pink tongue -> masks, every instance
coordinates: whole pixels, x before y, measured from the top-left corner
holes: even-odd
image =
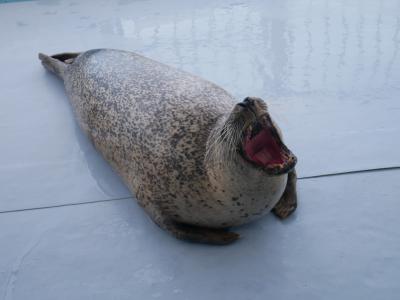
[[[283,161],[280,149],[275,139],[271,135],[268,129],[264,129],[251,139],[247,136],[245,146],[245,151],[249,159],[256,163],[260,165],[265,166],[276,164],[282,164]]]

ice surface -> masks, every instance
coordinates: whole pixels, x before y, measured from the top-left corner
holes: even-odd
[[[131,199],[58,208],[0,214],[0,290],[7,299],[188,299],[350,299],[397,299],[400,291],[399,280],[400,261],[399,208],[400,170],[306,180],[299,182],[300,207],[293,217],[283,222],[271,215],[258,222],[236,229],[243,236],[236,244],[224,247],[192,244],[175,240],[152,223],[136,203]]]

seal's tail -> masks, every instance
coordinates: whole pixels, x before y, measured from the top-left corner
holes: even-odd
[[[41,61],[42,61],[42,65],[48,70],[54,73],[62,79],[66,68],[68,65],[73,63],[75,59],[80,53],[63,53],[50,56],[41,53],[40,52],[38,56]]]

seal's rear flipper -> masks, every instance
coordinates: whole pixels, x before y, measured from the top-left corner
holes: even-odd
[[[180,223],[170,223],[165,226],[165,229],[179,239],[198,243],[202,243],[218,245],[226,245],[231,243],[235,241],[239,238],[239,234],[222,229],[201,227]]]
[[[40,53],[38,54],[39,58],[42,62],[43,66],[48,70],[54,73],[58,76],[62,78],[63,78],[64,71],[67,66],[68,65],[73,63],[75,59],[80,53],[63,53],[50,56]]]

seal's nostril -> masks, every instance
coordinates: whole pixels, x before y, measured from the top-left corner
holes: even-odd
[[[247,106],[255,105],[254,104],[254,99],[251,98],[251,97],[247,97],[241,102],[243,103]]]
[[[251,106],[254,102],[250,97],[246,97],[242,102],[238,103],[239,106],[247,108]]]

